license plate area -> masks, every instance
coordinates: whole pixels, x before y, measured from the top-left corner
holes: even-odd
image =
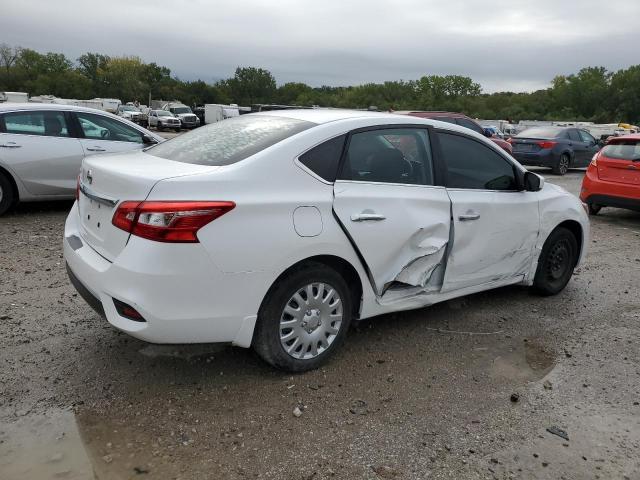
[[[96,240],[102,242],[107,229],[111,221],[114,209],[110,206],[90,198],[81,192],[79,202],[79,212],[82,226],[87,233]]]

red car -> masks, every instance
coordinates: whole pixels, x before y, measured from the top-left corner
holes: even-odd
[[[640,133],[612,138],[605,147],[595,154],[588,168],[582,184],[580,199],[588,205],[590,214],[594,215],[598,213],[602,207],[608,206],[640,211]]]
[[[512,153],[512,147],[510,143],[491,134],[487,134],[482,126],[472,119],[460,113],[437,111],[397,111],[393,113],[437,120],[459,125],[470,129],[482,135],[490,138],[495,143],[510,154]]]

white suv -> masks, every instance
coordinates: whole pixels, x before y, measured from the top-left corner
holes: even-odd
[[[337,349],[353,319],[420,307],[480,291],[512,284],[530,285],[543,294],[556,294],[565,287],[586,248],[589,232],[588,218],[579,199],[521,167],[516,161],[488,139],[465,128],[441,122],[397,115],[335,110],[294,110],[247,115],[206,126],[138,153],[84,160],[79,197],[66,220],[64,252],[71,280],[84,298],[114,326],[145,341],[164,343],[228,342],[245,347],[252,346],[267,362],[287,370],[300,371],[316,367]]]

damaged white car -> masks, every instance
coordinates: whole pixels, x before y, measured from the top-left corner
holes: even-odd
[[[78,197],[66,221],[64,250],[70,278],[83,297],[115,327],[141,339],[159,343],[227,342],[255,349],[268,363],[293,372],[317,367],[337,350],[354,319],[421,307],[471,293],[512,284],[528,285],[547,295],[562,291],[585,252],[589,231],[588,219],[579,199],[526,170],[492,142],[470,130],[447,123],[389,114],[319,109],[251,114],[213,124],[136,153],[85,158],[79,182]]]

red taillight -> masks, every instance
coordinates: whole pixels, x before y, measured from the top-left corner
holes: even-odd
[[[599,156],[600,152],[596,152],[592,158],[591,163],[592,166],[597,167],[597,160]]]
[[[115,213],[112,221],[113,225],[134,235],[159,242],[198,243],[197,231],[207,224],[231,210],[235,207],[235,203],[227,201],[148,201],[144,202],[126,201],[121,203]]]
[[[79,200],[80,192],[80,173],[77,177],[77,182],[76,187],[75,198],[77,202]]]
[[[550,141],[541,141],[539,142],[536,143],[542,148],[540,149],[550,149],[554,147],[557,143],[558,142]]]

